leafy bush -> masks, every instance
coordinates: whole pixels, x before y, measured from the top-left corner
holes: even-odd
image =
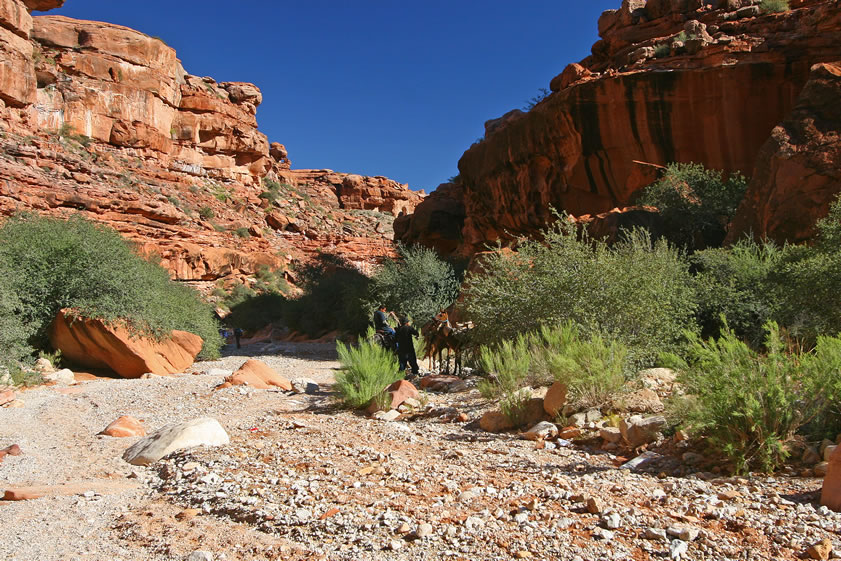
[[[205,220],[209,220],[215,217],[215,212],[210,206],[204,206],[199,209],[199,216]]]
[[[790,9],[789,0],[762,0],[759,5],[760,9],[763,14],[774,13],[786,12]]]
[[[688,163],[673,163],[668,165],[665,174],[660,180],[644,189],[638,200],[638,204],[654,206],[658,209],[669,240],[679,246],[692,250],[721,245],[726,233],[725,227],[729,223],[744,195],[747,185],[745,178],[737,173],[726,178],[722,172],[706,169],[702,164]]]
[[[744,239],[728,248],[709,249],[697,252],[690,258],[696,270],[694,281],[699,306],[697,316],[705,336],[718,336],[723,325],[722,317],[738,337],[747,339],[754,348],[760,347],[765,337],[764,324],[773,318],[778,304],[771,296],[773,287],[771,280],[783,256],[783,251],[771,242],[759,243]]]
[[[654,58],[663,58],[669,56],[671,52],[671,46],[667,43],[658,43],[654,48]]]
[[[813,353],[787,352],[786,342],[777,325],[771,322],[767,324],[766,354],[761,355],[739,340],[733,331],[725,328],[721,337],[705,341],[695,334],[688,334],[691,340],[687,362],[673,355],[664,355],[665,362],[680,370],[679,381],[685,385],[687,396],[681,405],[684,421],[692,431],[708,437],[710,443],[734,462],[738,471],[754,468],[770,471],[779,466],[789,454],[788,446],[800,428],[819,417],[827,418],[838,414],[829,407],[836,406],[841,386],[841,339],[820,337]]]
[[[81,316],[99,319],[107,323],[124,325],[134,334],[161,337],[175,329],[189,331],[202,337],[205,343],[200,356],[208,358],[217,356],[221,342],[211,308],[203,302],[192,288],[171,281],[165,269],[138,256],[117,232],[77,217],[67,220],[29,216],[18,216],[10,219],[0,228],[0,267],[8,289],[0,303],[0,322],[9,326],[10,349],[19,348],[22,340],[26,340],[31,348],[45,349],[49,347],[47,329],[60,309],[69,307]]]
[[[684,329],[695,329],[694,315],[695,305],[688,265],[684,258],[664,241],[653,243],[645,231],[634,231],[610,248],[605,242],[592,240],[566,220],[560,220],[544,231],[542,241],[520,239],[515,253],[498,250],[485,259],[479,273],[469,275],[466,284],[466,310],[476,326],[473,331],[473,339],[487,345],[514,338],[519,334],[570,321],[582,329],[584,334],[608,333],[629,348],[630,360],[636,367],[652,364],[660,350],[676,349],[682,340]]]
[[[831,207],[829,214],[817,222],[815,243],[811,246],[787,246],[770,280],[771,284],[770,295],[777,304],[775,319],[808,344],[813,344],[819,335],[835,335],[841,332],[841,292],[838,288],[841,284],[841,200],[837,200]]]
[[[552,92],[548,89],[544,87],[538,89],[538,94],[530,98],[523,107],[523,111],[528,112],[541,102],[548,98]],[[483,139],[479,139],[480,141]]]
[[[432,319],[437,312],[450,306],[459,295],[460,279],[453,266],[440,258],[435,251],[420,246],[412,247],[398,246],[398,259],[385,261],[371,279],[368,308],[371,313],[379,304],[384,304],[390,309],[409,316],[420,324],[424,323]]]
[[[350,346],[338,341],[337,346],[338,357],[341,365],[341,371],[336,374],[336,387],[339,393],[340,400],[349,407],[356,408],[366,407],[373,399],[382,394],[384,389],[396,381],[402,378],[395,355],[373,341],[373,329],[369,328],[366,338],[361,338],[357,346]]]
[[[239,227],[234,230],[234,235],[240,238],[246,239],[251,237],[251,235],[248,228],[244,227]]]

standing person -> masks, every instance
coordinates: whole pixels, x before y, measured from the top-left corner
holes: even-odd
[[[375,330],[379,332],[381,331],[386,333],[393,338],[395,334],[395,330],[388,324],[388,315],[396,318],[394,311],[387,312],[385,304],[381,304],[374,313],[373,318]]]
[[[411,366],[412,378],[418,377],[419,369],[414,346],[413,337],[420,336],[418,332],[411,324],[411,319],[407,318],[402,318],[401,323],[396,332],[396,338],[398,345],[398,356],[401,372],[406,370],[407,366]]]
[[[234,328],[234,336],[236,341],[236,345],[237,349],[241,349],[241,343],[240,341],[243,334],[243,330],[239,327]]]

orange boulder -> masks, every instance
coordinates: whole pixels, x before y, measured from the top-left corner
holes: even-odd
[[[235,372],[230,376],[225,379],[225,383],[232,385],[247,385],[259,389],[268,389],[271,387],[277,387],[287,391],[292,390],[292,386],[290,381],[276,372],[276,371],[263,362],[255,359],[251,359],[246,362]]]
[[[101,434],[114,437],[146,436],[146,431],[141,422],[135,418],[130,416],[121,416],[106,427]]]
[[[837,512],[841,512],[841,447],[835,449],[835,451],[830,458],[827,472],[824,480],[821,497],[821,504]]]
[[[181,331],[173,331],[168,339],[158,341],[145,337],[132,337],[124,327],[105,325],[102,321],[83,318],[73,319],[68,310],[61,310],[51,325],[49,336],[52,346],[62,352],[62,356],[72,362],[88,367],[109,369],[125,378],[138,378],[147,373],[166,375],[181,372],[193,363],[203,344],[202,339],[194,334]]]

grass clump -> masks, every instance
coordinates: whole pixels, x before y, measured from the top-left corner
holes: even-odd
[[[671,51],[671,46],[667,43],[658,43],[654,48],[654,58],[664,58],[670,55]]]
[[[336,386],[341,402],[352,408],[360,408],[368,406],[374,399],[383,394],[385,388],[402,378],[395,355],[373,341],[373,329],[369,329],[366,337],[361,339],[357,345],[347,345],[341,342],[337,342],[337,349],[341,370],[336,376]]]
[[[199,209],[198,215],[204,220],[209,220],[215,217],[215,212],[210,206],[204,206]]]
[[[759,5],[760,10],[763,14],[774,13],[780,13],[785,12],[790,10],[789,0],[762,0]]]
[[[19,359],[24,359],[35,351],[50,349],[46,330],[60,309],[70,308],[79,316],[101,320],[108,324],[125,326],[132,334],[160,338],[177,328],[203,337],[204,345],[200,356],[206,358],[217,357],[221,343],[212,311],[192,288],[171,281],[166,270],[136,254],[132,248],[117,232],[77,217],[66,220],[20,215],[8,220],[0,229],[0,277],[6,285],[0,300],[0,324],[5,345]]]
[[[768,322],[765,354],[759,353],[740,340],[733,331],[725,328],[720,338],[703,340],[696,334],[688,334],[691,341],[685,360],[674,355],[665,355],[664,360],[681,372],[679,379],[685,387],[687,396],[679,402],[683,419],[692,432],[706,437],[712,446],[731,460],[739,472],[755,469],[771,471],[780,466],[789,455],[789,447],[800,429],[817,418],[831,415],[841,388],[841,339],[820,337],[813,352],[789,352],[786,339],[776,323]]]

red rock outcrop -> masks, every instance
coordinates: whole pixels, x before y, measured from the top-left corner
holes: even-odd
[[[0,216],[26,210],[51,215],[79,214],[112,227],[137,244],[142,253],[157,255],[173,277],[210,292],[218,281],[251,283],[263,268],[290,276],[291,264],[326,250],[336,252],[367,268],[393,252],[391,221],[401,212],[412,212],[422,196],[391,180],[336,173],[328,170],[291,170],[287,149],[258,132],[256,114],[263,97],[258,87],[246,82],[220,82],[187,74],[173,50],[161,40],[119,25],[53,16],[31,17],[29,10],[46,10],[62,5],[62,0],[0,0],[0,131]],[[267,179],[282,187],[268,198]]]
[[[515,111],[487,123],[485,138],[468,149],[459,162],[461,194],[465,217],[459,252],[470,253],[499,238],[533,234],[554,218],[550,207],[577,215],[594,215],[632,204],[635,194],[651,179],[640,175],[636,161],[664,164],[671,162],[702,162],[708,167],[751,174],[757,161],[757,154],[773,129],[792,111],[814,64],[841,60],[841,5],[831,0],[803,0],[787,13],[762,14],[759,7],[738,2],[716,2],[716,8],[701,0],[625,0],[619,10],[606,11],[599,20],[600,39],[593,47],[591,56],[568,68],[550,83],[553,93],[527,112]],[[405,236],[433,246],[444,236],[435,230],[416,236],[414,227],[406,228]],[[442,199],[430,197],[415,211],[421,217],[427,205],[440,204]]]
[[[272,387],[276,387],[288,391],[292,389],[291,382],[262,361],[254,359],[246,361],[235,373],[225,379],[224,385],[230,386],[235,385],[248,385],[257,389],[268,389]]]
[[[780,126],[776,127],[760,151],[756,170],[747,191],[746,196],[731,225],[729,239],[734,240],[743,235],[752,233],[757,239],[767,238],[782,242],[798,242],[811,238],[815,221],[827,214],[831,204],[841,191],[841,82],[841,61],[830,64],[818,64],[812,68],[810,80],[804,88],[792,113]]]
[[[105,325],[102,321],[83,318],[74,318],[68,310],[61,310],[51,325],[49,335],[52,347],[61,351],[63,357],[73,363],[92,368],[112,370],[123,378],[137,378],[146,373],[165,375],[181,372],[193,363],[203,344],[202,339],[194,334],[181,331],[173,331],[169,338],[158,341],[145,337],[134,337],[123,327]]]

